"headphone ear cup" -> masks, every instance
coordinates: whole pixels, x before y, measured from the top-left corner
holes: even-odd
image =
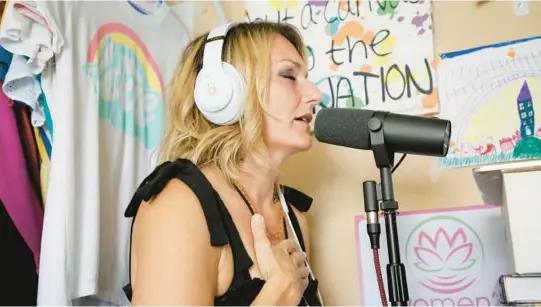
[[[218,125],[227,125],[235,123],[243,113],[245,83],[243,78],[239,71],[228,63],[222,62],[222,70],[218,69],[211,71],[203,68],[199,73],[197,77],[194,92],[194,97],[196,105],[205,118],[211,122]]]
[[[233,90],[232,93],[231,100],[228,105],[228,110],[226,112],[229,118],[228,123],[231,124],[237,122],[244,112],[244,108],[246,96],[246,84],[244,78],[240,72],[236,68],[230,64],[223,62],[223,69],[225,74],[226,74],[232,85]]]

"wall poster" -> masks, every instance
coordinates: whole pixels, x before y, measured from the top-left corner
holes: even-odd
[[[541,36],[525,39],[442,54],[438,70],[438,78],[440,86],[439,99],[441,108],[440,117],[451,120],[452,126],[450,150],[447,157],[440,159],[440,166],[445,167],[476,166],[485,164],[523,160],[541,159]]]
[[[399,113],[417,115],[433,114],[438,112],[438,90],[435,71],[437,63],[434,59],[433,33],[430,1],[421,0],[409,1],[387,0],[356,1],[352,0],[279,0],[255,1],[245,0],[245,13],[247,21],[268,20],[290,23],[299,29],[307,45],[309,76],[310,80],[318,85],[324,95],[323,101],[316,110],[333,107],[346,108],[366,108],[374,110],[385,110]]]
[[[482,205],[476,206],[420,211],[402,212],[397,217],[398,233],[401,261],[405,267],[410,300],[408,306],[499,306],[499,276],[510,273],[506,254],[506,246],[505,225],[500,206]],[[355,228],[357,240],[357,250],[362,306],[381,306],[370,242],[368,236],[364,216],[358,216],[355,221]],[[380,258],[386,293],[388,298],[386,266],[389,263],[384,221],[381,217]]]

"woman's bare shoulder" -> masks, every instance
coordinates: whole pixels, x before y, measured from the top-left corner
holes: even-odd
[[[174,179],[169,181],[161,192],[148,202],[143,202],[140,207],[137,216],[134,227],[134,232],[140,233],[139,237],[143,240],[152,237],[153,240],[168,241],[179,244],[202,248],[211,246],[210,241],[210,235],[202,205],[190,187],[180,180]]]
[[[141,204],[134,226],[133,240],[134,244],[132,248],[136,261],[136,275],[132,279],[134,294],[132,303],[156,305],[164,304],[173,305],[196,305],[203,304],[212,305],[216,287],[217,273],[217,266],[220,254],[218,249],[212,247],[210,243],[210,236],[204,213],[199,200],[190,188],[180,180],[170,180],[162,191],[151,200]]]

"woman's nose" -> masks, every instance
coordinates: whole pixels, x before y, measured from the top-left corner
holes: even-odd
[[[323,97],[323,95],[320,89],[314,84],[310,82],[309,81],[306,89],[304,102],[313,104],[314,106],[318,104],[322,101]]]

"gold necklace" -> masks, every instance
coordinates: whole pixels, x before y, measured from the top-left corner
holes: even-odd
[[[285,214],[281,207],[280,203],[279,198],[276,190],[274,197],[274,203],[279,211],[280,216],[279,225],[279,231],[272,233],[268,232],[267,235],[272,244],[277,244],[285,239],[285,235],[284,222]],[[234,184],[239,190],[254,214],[258,214],[259,213],[253,204],[250,198],[246,192],[243,186],[237,181],[233,181]]]

